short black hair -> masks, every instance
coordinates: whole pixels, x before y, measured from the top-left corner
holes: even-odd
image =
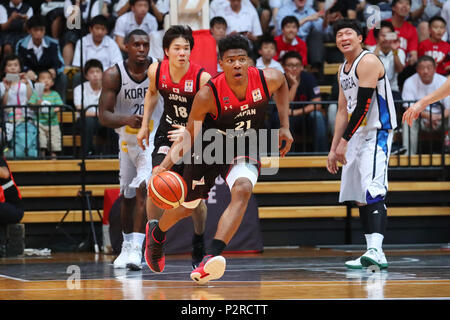
[[[417,62],[416,67],[422,62],[426,62],[427,61],[432,63],[435,68],[436,66],[436,62],[434,58],[430,56],[426,55],[422,55],[424,56],[419,57]]]
[[[225,25],[226,27],[228,26],[226,20],[221,16],[217,16],[213,17],[210,21],[210,28],[212,28],[215,26],[213,25],[220,24]]]
[[[130,41],[132,36],[137,35],[141,35],[149,37],[149,36],[144,30],[140,29],[135,29],[126,35],[126,36],[124,40],[125,45],[126,44]]]
[[[46,21],[44,17],[40,15],[34,15],[26,22],[26,26],[29,30],[33,28],[40,27],[46,27]]]
[[[148,0],[130,0],[129,3],[130,7],[135,5],[137,2],[142,1],[146,1],[150,6],[150,1]]]
[[[52,76],[52,75],[49,70],[45,69],[40,71],[37,73],[37,77],[38,79],[40,75],[45,73],[50,74],[51,78]]]
[[[263,44],[273,44],[275,46],[275,50],[277,48],[277,44],[273,37],[269,35],[263,35],[258,39],[257,46],[258,50],[262,48]]]
[[[102,70],[103,72],[103,66],[101,62],[99,60],[95,59],[90,59],[85,63],[84,70],[84,74],[86,75],[88,73],[89,69],[94,68],[98,68]]]
[[[235,34],[233,35],[229,35],[219,41],[218,45],[219,49],[219,55],[221,59],[227,50],[238,49],[242,49],[246,51],[247,55],[250,55],[250,49],[248,39],[239,34]]]
[[[393,7],[400,1],[402,0],[393,0],[391,4],[391,7]],[[411,0],[408,0],[410,5],[412,4]]]
[[[291,58],[295,58],[298,59],[303,65],[303,60],[301,54],[297,51],[289,51],[282,55],[279,61],[284,67],[285,64],[287,59]]]
[[[300,28],[300,25],[298,19],[294,16],[287,16],[282,19],[281,26],[282,30],[284,28],[286,24],[293,23],[295,23],[297,26],[297,28]]]
[[[361,25],[357,20],[353,19],[343,18],[345,19],[340,19],[336,21],[333,25],[333,28],[334,36],[336,36],[337,32],[342,29],[346,28],[350,28],[354,30],[358,35],[364,35],[362,26]]]
[[[192,32],[192,30],[187,24],[186,26],[182,25],[174,25],[169,28],[165,33],[163,37],[163,49],[169,49],[170,45],[174,39],[181,37],[182,38],[188,41],[190,45],[191,52],[194,46],[194,40]]]
[[[109,26],[108,20],[105,16],[101,15],[98,15],[94,17],[89,21],[89,27],[93,27],[95,25],[102,25],[106,27],[107,30]]]
[[[444,23],[444,25],[447,25],[447,23],[445,19],[440,16],[436,16],[432,17],[428,22],[430,27],[431,25],[434,21],[439,21]]]
[[[389,21],[384,20],[380,22],[380,28],[375,28],[374,27],[373,32],[375,39],[377,39],[381,28],[386,27],[390,29],[392,31],[390,32],[395,32],[395,29],[393,25],[390,21]]]
[[[22,72],[23,68],[23,63],[21,57],[15,54],[10,54],[3,58],[2,66],[1,64],[1,70],[2,78],[6,75],[5,68],[7,64],[7,62],[17,60],[19,61],[20,69]]]

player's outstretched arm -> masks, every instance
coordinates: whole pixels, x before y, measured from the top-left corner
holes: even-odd
[[[402,121],[408,123],[409,126],[412,126],[413,121],[417,119],[421,113],[428,105],[445,98],[450,94],[450,75],[444,84],[439,88],[421,99],[408,108],[403,115]]]
[[[284,157],[291,147],[293,140],[292,136],[289,129],[289,105],[290,101],[289,96],[289,91],[288,87],[287,82],[283,74],[279,71],[274,69],[268,68],[263,71],[268,87],[270,93],[273,93],[274,99],[276,103],[280,121],[279,140],[280,156]],[[285,142],[284,147],[282,147],[283,141]]]
[[[101,125],[111,128],[118,128],[127,125],[137,129],[141,123],[141,116],[137,115],[129,116],[124,116],[114,113],[114,109],[116,102],[116,96],[120,86],[120,76],[118,68],[116,66],[112,66],[103,73],[102,90],[99,100],[99,120]]]
[[[159,93],[157,89],[156,82],[156,73],[158,62],[155,62],[149,66],[148,73],[149,82],[149,86],[144,99],[144,106],[143,117],[140,129],[137,135],[137,141],[139,146],[145,151],[145,145],[143,141],[146,140],[147,147],[149,144],[149,137],[150,133],[149,128],[149,123],[156,105],[157,105],[159,97]]]
[[[195,96],[189,116],[186,128],[184,131],[183,138],[173,143],[173,144],[162,163],[156,168],[153,174],[157,174],[163,171],[168,170],[184,156],[191,148],[194,143],[196,137],[201,131],[204,120],[207,114],[210,113],[215,117],[217,114],[217,109],[211,89],[207,86],[203,86]]]

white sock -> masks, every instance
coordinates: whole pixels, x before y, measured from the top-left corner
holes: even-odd
[[[364,234],[365,238],[366,238],[367,250],[371,247],[371,238],[372,240],[371,234]]]
[[[382,234],[378,233],[372,233],[371,236],[371,247],[377,249],[378,252],[383,252],[382,249],[382,245],[384,237]]]
[[[131,234],[133,238],[132,240],[134,244],[139,244],[137,245],[142,246],[145,239],[145,234],[143,233],[132,232]]]
[[[133,241],[133,237],[132,233],[126,234],[122,232],[123,236],[123,240],[128,242],[132,242]]]

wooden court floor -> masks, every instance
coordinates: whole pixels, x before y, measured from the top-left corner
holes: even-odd
[[[191,269],[189,255],[169,255],[166,259],[166,267],[163,273],[159,274],[152,273],[144,263],[142,271],[113,270],[114,255],[88,253],[54,253],[49,256],[32,256],[21,258],[0,258],[0,300],[233,300],[340,299],[450,299],[450,250],[444,248],[414,249],[385,249],[389,265],[388,271],[348,270],[343,263],[348,259],[358,257],[363,251],[343,249],[313,247],[315,248],[298,248],[266,249],[263,253],[251,254],[225,254],[227,261],[227,269],[222,279],[212,282],[205,286],[198,285],[190,280],[189,276]]]

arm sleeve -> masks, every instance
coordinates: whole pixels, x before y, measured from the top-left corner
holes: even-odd
[[[371,88],[359,87],[357,97],[357,103],[355,109],[352,114],[346,129],[343,135],[343,138],[348,141],[358,129],[363,121],[369,109],[375,88]]]

